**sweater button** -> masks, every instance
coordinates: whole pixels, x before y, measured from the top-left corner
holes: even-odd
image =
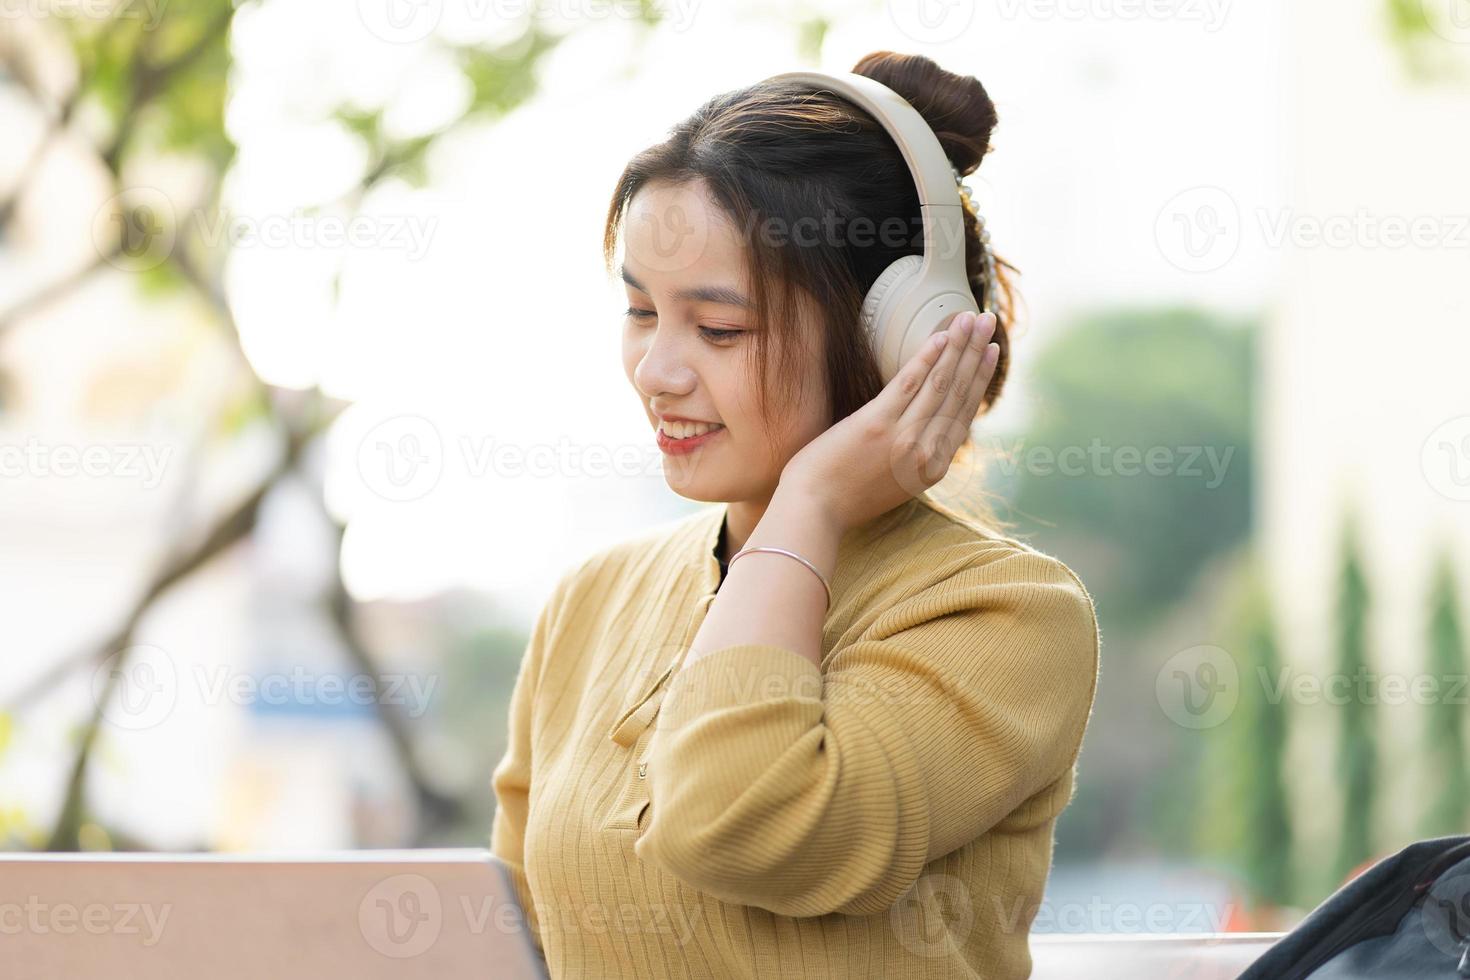
[[[639,764],[637,774],[639,779],[643,779],[646,777],[647,763],[645,762]]]

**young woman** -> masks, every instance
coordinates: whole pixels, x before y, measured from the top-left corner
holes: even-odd
[[[629,306],[623,328],[624,369],[662,449],[672,490],[712,505],[595,554],[561,579],[537,619],[511,700],[508,751],[496,770],[492,851],[509,865],[530,926],[553,977],[1028,977],[1028,934],[1050,869],[1054,823],[1073,793],[1075,766],[1098,680],[1099,633],[1091,596],[1066,564],[998,531],[989,516],[946,506],[929,492],[968,451],[969,424],[996,401],[1006,377],[1011,299],[1003,263],[990,256],[971,204],[966,204],[965,268],[982,316],[961,315],[884,385],[859,315],[862,296],[894,259],[921,252],[917,186],[895,142],[864,109],[817,86],[772,79],[713,99],[627,166],[614,193],[603,244],[610,270],[620,237]],[[997,116],[981,84],[922,58],[877,51],[852,69],[895,90],[925,117],[959,176],[978,168]]]

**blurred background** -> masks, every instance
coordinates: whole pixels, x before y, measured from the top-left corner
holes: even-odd
[[[605,276],[598,247],[610,191],[625,161],[712,95],[799,67],[844,71],[873,49],[920,53],[982,81],[1000,109],[993,151],[970,182],[998,252],[1021,270],[1012,384],[975,436],[991,460],[973,479],[1002,498],[1020,537],[1073,566],[1097,599],[1103,638],[1102,682],[1036,931],[1177,932],[1286,928],[1366,863],[1423,837],[1470,832],[1466,601],[1470,562],[1470,4],[1465,0],[846,0],[720,4],[699,0],[0,0],[0,848],[21,849],[271,850],[488,844],[491,770],[504,751],[507,701],[532,620],[558,575],[596,549],[699,506],[668,491],[644,414],[618,362],[622,288]]]

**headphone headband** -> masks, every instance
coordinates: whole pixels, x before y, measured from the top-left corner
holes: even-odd
[[[960,195],[959,177],[929,124],[911,103],[881,82],[855,73],[799,71],[774,75],[768,81],[801,83],[848,98],[882,124],[901,152],[917,188],[923,229],[923,255],[904,255],[882,272],[864,297],[861,314],[884,383],[890,381],[933,333],[946,328],[954,317],[964,311],[979,312],[965,269],[964,209]]]
[[[795,71],[774,75],[769,81],[787,81],[813,85],[847,98],[866,110],[880,123],[897,145],[915,182],[923,220],[924,267],[927,273],[934,264],[942,266],[945,275],[959,274],[963,280],[964,246],[963,210],[957,184],[957,174],[932,128],[908,100],[877,80],[851,72],[833,73],[809,71]]]

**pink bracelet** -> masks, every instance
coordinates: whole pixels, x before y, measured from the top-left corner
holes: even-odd
[[[827,596],[827,610],[830,611],[832,599],[830,586],[825,576],[807,559],[791,551],[775,547],[757,546],[742,549],[732,556],[727,565],[727,570],[733,566],[734,562],[747,553],[765,551],[785,555],[799,561],[808,567],[821,581]]]

